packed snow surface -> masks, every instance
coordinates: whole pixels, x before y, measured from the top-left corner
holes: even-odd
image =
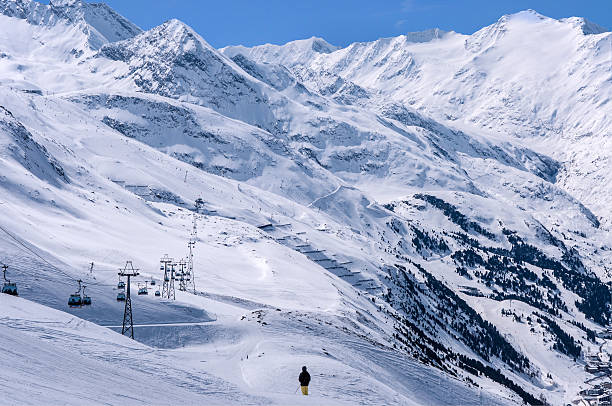
[[[47,5],[30,0],[0,0],[0,262],[8,266],[6,278],[18,286],[20,298],[0,294],[0,341],[4,350],[0,381],[1,404],[196,404],[465,405],[538,403],[563,404],[577,400],[592,375],[584,370],[584,356],[608,348],[601,334],[608,322],[610,241],[609,184],[612,33],[579,17],[555,20],[531,10],[509,15],[471,35],[433,30],[337,47],[315,37],[282,45],[214,49],[195,30],[175,19],[145,32],[103,4],[54,0]],[[176,300],[154,296],[165,280],[159,259],[166,254],[178,261],[188,256],[188,240],[193,242],[195,285],[176,293]],[[119,270],[130,260],[140,273],[131,283],[135,341],[121,335],[124,303],[117,301]],[[81,283],[93,305],[68,308],[68,298]],[[308,399],[299,394],[297,376],[305,364],[313,377]],[[147,282],[149,295],[136,294]]]

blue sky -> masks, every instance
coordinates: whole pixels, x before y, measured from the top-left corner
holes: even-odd
[[[240,44],[249,46],[265,43],[281,44],[292,40],[318,36],[335,45],[345,46],[356,41],[367,41],[435,27],[465,33],[471,33],[494,22],[502,15],[530,8],[550,17],[559,18],[573,16],[581,16],[612,30],[612,0],[433,0],[317,0],[303,1],[281,0],[228,0],[222,1],[200,0],[106,0],[107,4],[145,30],[172,18],[178,18],[191,26],[215,47]]]

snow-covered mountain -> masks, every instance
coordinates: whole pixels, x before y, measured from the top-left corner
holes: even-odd
[[[88,3],[77,0],[51,0],[48,5],[26,0],[1,0],[0,5],[0,11],[5,16],[27,21],[28,24],[50,28],[56,26],[65,26],[78,30],[87,40],[87,45],[93,49],[98,49],[105,44],[130,38],[140,33],[141,29],[120,15],[115,12],[104,3]],[[77,49],[73,53],[76,57],[83,49]],[[52,38],[45,38],[46,41]]]
[[[598,185],[608,183],[608,160],[606,144],[612,123],[607,105],[612,94],[612,33],[594,23],[575,17],[559,20],[548,18],[530,10],[501,17],[497,22],[470,35],[454,33],[425,33],[421,36],[412,34],[364,43],[356,43],[335,52],[292,60],[288,66],[305,81],[306,86],[320,88],[317,77],[334,76],[363,88],[371,95],[378,95],[375,102],[371,97],[363,102],[369,105],[389,100],[411,107],[442,122],[468,132],[512,139],[563,162],[559,175],[558,184],[588,205],[606,222],[610,215],[608,204],[609,192]],[[272,52],[265,52],[266,46],[250,48],[231,47],[221,50],[231,56],[239,53],[260,63],[283,63],[287,54],[300,56],[291,43]]]
[[[305,363],[313,375],[312,395],[323,404],[530,404],[570,402],[589,379],[581,358],[604,343],[596,334],[608,324],[610,242],[608,212],[608,155],[611,33],[578,17],[555,21],[530,11],[507,16],[471,35],[432,30],[338,48],[317,37],[274,46],[213,48],[192,29],[176,19],[144,32],[103,4],[67,1],[0,0],[0,262],[8,264],[8,278],[18,283],[21,298],[1,297],[9,359],[0,377],[11,384],[4,397],[14,403],[72,403],[84,398],[107,404],[121,403],[128,391],[112,383],[129,379],[134,383],[129,400],[163,404],[178,399],[195,404],[301,404],[295,394],[296,374]],[[116,302],[117,268],[129,260],[142,270],[132,289],[152,278],[161,281],[160,256],[185,257],[194,214],[198,216],[195,255],[196,293],[177,292],[177,301],[134,295],[137,344],[99,326],[121,325],[123,306]],[[83,279],[94,302],[91,307],[67,308],[67,298]],[[169,377],[176,386],[164,389],[169,398],[159,400],[145,389]],[[56,366],[62,357],[80,366],[73,389],[63,377],[74,369]],[[35,359],[45,371],[44,375],[23,366]],[[41,347],[40,355],[19,348]]]

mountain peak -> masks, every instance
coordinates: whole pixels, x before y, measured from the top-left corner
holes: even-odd
[[[300,44],[304,44],[310,47],[314,52],[321,53],[329,53],[333,52],[339,48],[339,47],[332,45],[326,41],[322,38],[314,36],[310,37],[310,38],[302,40],[297,40],[286,44],[286,45],[291,43]]]
[[[161,27],[176,28],[180,29],[185,30],[193,31],[190,26],[178,19],[174,18],[173,18],[166,21],[160,25]]]
[[[131,38],[140,33],[141,29],[103,3],[88,3],[81,0],[50,0],[49,6],[33,0],[0,0],[0,13],[7,16],[26,20],[30,25],[45,26],[53,26],[59,23],[63,23],[80,27],[82,33],[86,35],[89,48],[96,50],[105,44]]]
[[[140,37],[146,37],[155,43],[161,41],[167,46],[179,46],[184,52],[194,47],[197,49],[202,49],[206,48],[210,51],[217,51],[191,27],[182,21],[177,19],[171,19],[148,31],[143,33]]]
[[[195,30],[188,25],[182,21],[174,18],[163,23],[159,26],[152,30],[156,30],[170,32],[177,34],[186,35],[184,34],[193,35],[199,35]]]
[[[532,9],[528,9],[512,14],[504,15],[498,20],[498,24],[504,24],[508,22],[517,22],[528,23],[533,22],[535,23],[545,21],[556,21],[569,24],[576,28],[580,29],[584,35],[594,35],[609,32],[609,30],[582,17],[572,17],[559,19],[557,20],[553,18],[545,16]]]
[[[527,9],[511,14],[506,14],[499,18],[496,24],[504,24],[510,22],[535,23],[547,20],[553,20],[553,19],[543,15],[532,9]]]
[[[68,7],[73,6],[77,4],[82,5],[82,0],[50,0],[49,4],[53,7]]]
[[[610,32],[609,30],[603,27],[584,18],[580,17],[571,17],[569,18],[562,19],[559,21],[568,23],[575,27],[580,29],[584,35],[595,35]]]

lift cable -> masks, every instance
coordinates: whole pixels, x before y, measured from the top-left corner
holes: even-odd
[[[65,272],[56,266],[51,263],[33,250],[27,246],[16,237],[6,230],[4,227],[0,226],[0,230],[5,233],[15,241],[24,249],[35,256],[66,277],[74,281],[75,277],[69,275]]]
[[[19,244],[19,246],[35,256],[54,269],[65,277],[71,280],[77,280],[78,278],[74,276],[70,275],[50,262],[26,245],[11,233],[4,228],[0,224],[0,230],[6,234]],[[104,286],[113,287],[116,285],[107,284],[99,282],[92,282],[88,281],[88,286]],[[118,272],[118,269],[113,270],[109,269],[100,270],[96,269],[96,272]],[[27,273],[30,271],[13,266],[10,267],[18,269],[22,272]]]

